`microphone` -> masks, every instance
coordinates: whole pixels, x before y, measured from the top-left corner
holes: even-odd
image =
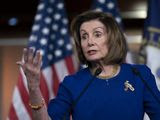
[[[69,111],[68,109],[64,115],[63,120],[66,120],[66,115],[68,112],[72,112],[71,111],[76,105],[80,99],[83,94],[84,94],[91,84],[93,82],[94,78],[95,77],[99,75],[102,71],[103,70],[99,67],[100,68],[97,68],[89,82],[87,84],[81,92],[74,102],[72,104],[70,109],[69,107]]]
[[[143,78],[140,72],[134,67],[132,67],[132,68],[133,73],[137,76],[139,76],[139,77],[142,81],[146,87],[150,92],[157,102],[160,104],[160,100],[157,95],[156,95],[148,84]]]
[[[100,68],[97,68],[94,74],[94,76],[98,76],[102,71],[103,70],[99,67]]]

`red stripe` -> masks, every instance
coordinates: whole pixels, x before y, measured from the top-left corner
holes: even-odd
[[[10,108],[9,115],[9,120],[18,120],[18,118],[16,114],[15,110],[13,106],[13,105],[12,103]]]
[[[46,81],[42,73],[41,74],[40,85],[40,89],[43,97],[44,97],[46,103],[48,106],[49,100],[49,93]]]
[[[54,66],[52,66],[53,76],[52,75],[53,81],[53,90],[56,97],[57,93],[60,81],[59,80],[57,75],[56,70]]]
[[[68,70],[69,72],[69,74],[71,74],[75,72],[75,71],[72,58],[73,57],[69,56],[65,58],[65,62]]]
[[[17,86],[21,96],[23,102],[26,109],[27,109],[28,113],[32,119],[32,117],[31,109],[28,104],[29,102],[29,96],[27,91],[24,85],[23,80],[22,74],[20,74],[18,81],[18,82]]]

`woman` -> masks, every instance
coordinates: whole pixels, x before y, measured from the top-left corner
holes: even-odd
[[[127,51],[127,47],[125,38],[122,32],[115,21],[112,16],[102,12],[96,12],[90,11],[81,14],[75,18],[71,25],[72,34],[74,38],[78,56],[81,63],[87,65],[88,67],[80,70],[76,73],[72,75],[66,76],[62,82],[59,87],[58,93],[55,99],[51,100],[48,106],[48,113],[41,94],[39,87],[39,79],[40,73],[41,55],[37,51],[35,57],[33,57],[33,49],[24,49],[24,62],[18,62],[22,67],[25,73],[28,80],[28,86],[30,94],[30,106],[33,110],[33,115],[36,120],[44,120],[48,119],[47,115],[49,114],[50,118],[54,120],[58,120],[69,119],[71,114],[74,120],[143,120],[144,112],[147,112],[151,120],[160,120],[160,94],[156,86],[155,79],[151,72],[149,68],[144,65],[130,65],[124,63]],[[145,84],[149,85],[149,89]],[[142,82],[146,81],[146,83]]]

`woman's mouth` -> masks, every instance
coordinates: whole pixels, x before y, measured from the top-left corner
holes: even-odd
[[[95,50],[90,50],[86,53],[89,55],[92,55],[96,54],[97,51]]]

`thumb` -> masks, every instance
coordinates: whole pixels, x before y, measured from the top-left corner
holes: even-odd
[[[20,61],[18,61],[15,63],[23,69],[23,71],[25,71],[25,66],[24,62]]]

